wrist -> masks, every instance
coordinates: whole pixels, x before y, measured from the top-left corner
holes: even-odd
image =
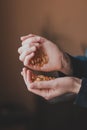
[[[74,87],[73,91],[74,90],[73,92],[76,94],[78,94],[80,90],[82,82],[82,79],[76,78],[74,78],[74,82],[73,89]]]
[[[70,59],[68,55],[66,55],[68,54],[63,52],[62,61],[62,67],[61,72],[63,72],[65,74],[70,76],[70,74],[71,76],[73,72],[72,71],[72,67]]]

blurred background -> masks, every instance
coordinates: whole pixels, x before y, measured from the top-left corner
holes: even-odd
[[[37,96],[29,92],[26,87],[20,74],[23,66],[20,60],[19,62],[17,49],[21,46],[20,37],[27,34],[32,33],[43,36],[53,41],[64,50],[70,54],[75,56],[78,55],[86,55],[87,41],[87,0],[0,0],[0,130],[38,130],[36,129],[45,130],[61,130],[65,129],[69,130],[76,130],[78,129],[83,130],[87,129],[86,121],[87,119],[87,110],[83,108],[73,105],[73,101],[69,102],[65,102],[53,104],[49,104],[48,102]]]

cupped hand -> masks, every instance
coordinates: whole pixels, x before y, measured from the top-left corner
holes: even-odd
[[[46,81],[34,81],[33,83],[32,78],[32,76],[34,76],[33,72],[27,69],[28,68],[23,68],[23,70],[21,74],[22,74],[24,81],[29,91],[42,97],[46,99],[47,100],[53,99],[53,98],[57,97],[57,98],[63,95],[70,94],[72,95],[73,93],[74,95],[78,94],[78,93],[80,89],[82,80],[78,78],[72,77],[67,77],[57,78],[52,80]],[[66,98],[70,98],[69,96]]]
[[[62,50],[57,47],[57,45],[43,37],[32,34],[30,34],[30,35],[22,37],[21,38],[22,42],[22,46],[18,49],[19,54],[20,54],[19,58],[23,63],[25,66],[31,69],[39,71],[53,71],[57,70],[55,71],[60,71],[66,74],[72,73],[71,72],[70,62],[68,57],[65,53],[64,54]],[[32,65],[31,63],[32,59],[35,59],[35,57],[40,57],[42,56],[43,58],[41,65],[35,64],[36,60]],[[44,54],[45,56],[46,62],[43,62],[44,60]]]

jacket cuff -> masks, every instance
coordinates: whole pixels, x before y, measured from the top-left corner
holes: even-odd
[[[85,66],[87,65],[87,61],[84,61],[80,59],[77,57],[72,56],[68,54],[67,55],[69,56],[70,60],[73,73],[72,75],[75,77],[82,78],[82,77],[86,77],[87,76],[87,72]]]
[[[81,107],[87,108],[87,78],[83,78],[82,81],[81,87],[79,92],[78,95],[77,95],[75,100],[74,103],[75,104]]]

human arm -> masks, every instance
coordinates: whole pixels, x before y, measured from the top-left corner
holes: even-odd
[[[52,102],[53,103],[74,99],[74,104],[75,104],[81,107],[87,108],[87,78],[79,79],[80,78],[70,77],[66,77],[58,78],[53,80],[45,81],[40,81],[32,82],[31,77],[32,73],[33,72],[27,69],[25,67],[22,72],[22,75],[25,83],[29,91],[44,98],[45,99]]]
[[[82,80],[78,78],[71,77],[67,77],[57,78],[52,80],[46,81],[37,81],[33,82],[31,76],[32,78],[32,73],[33,75],[32,71],[31,71],[26,68],[24,68],[22,72],[22,77],[23,75],[24,80],[29,91],[34,93],[35,94],[36,94],[46,99],[46,100],[50,100],[56,98],[57,96],[57,101],[60,100],[64,99],[63,100],[69,99],[67,100],[69,100],[73,97],[75,97],[78,93],[81,86],[81,82]]]
[[[34,35],[29,35],[21,38],[22,42],[22,46],[18,49],[18,51],[20,55],[19,54],[19,59],[23,62],[24,66],[25,66],[31,69],[39,71],[46,71],[44,72],[53,71],[59,71],[67,75],[72,75],[72,71],[70,61],[70,59],[67,54],[62,51],[58,46],[57,48],[57,45],[50,41],[40,36]],[[43,51],[47,56],[48,60],[43,66],[38,66],[34,64],[32,66],[31,61],[36,55],[36,53],[39,53],[39,55],[40,56]],[[38,52],[42,52],[40,53]]]
[[[35,34],[31,34],[26,36],[21,37],[22,45],[18,50],[19,54],[20,54],[19,58],[23,63],[25,66],[34,70],[43,71],[52,71],[54,70],[59,71],[67,75],[71,75],[73,76],[82,78],[83,77],[87,77],[87,66],[86,68],[87,62],[87,58],[82,56],[83,57],[79,56],[81,57],[76,57],[72,56],[67,53],[64,52],[52,42],[40,36],[34,35]],[[35,66],[30,65],[30,62],[29,61],[35,56],[35,52],[41,50],[39,49],[43,48],[43,50],[47,53],[49,61],[48,62],[48,63],[41,67],[36,66],[34,65]]]
[[[82,77],[87,78],[87,57],[83,56],[79,56],[75,57],[68,54],[67,54],[70,59],[70,62],[72,66],[71,69],[72,67],[72,75],[76,77],[82,78],[84,78]]]
[[[50,67],[48,64],[48,68],[50,68],[50,70],[54,69],[55,71],[55,69],[64,73],[67,75],[71,75],[76,77],[80,77],[77,79],[81,81],[85,81],[80,79],[79,78],[87,77],[87,69],[86,64],[87,66],[87,60],[85,60],[87,59],[83,60],[78,57],[74,57],[69,55],[70,54],[64,53],[65,52],[61,51],[63,53],[59,53],[60,51],[58,53],[58,55],[62,54],[62,57],[58,58],[60,59],[56,61],[61,61],[59,62],[60,63],[56,62],[58,66],[58,69],[57,66],[50,66],[54,68],[51,68]],[[84,86],[83,88],[83,84],[79,84],[80,86],[80,88],[77,90],[79,90],[81,91],[77,94],[76,92],[77,96],[75,103],[78,104],[84,104],[85,107],[87,103],[86,104],[87,100],[86,95],[87,91],[86,90]],[[34,89],[30,89],[32,90],[28,90],[34,93],[36,93],[36,90]],[[27,44],[25,45],[25,42],[24,42],[22,47],[21,49],[25,48],[24,47],[24,44],[25,46],[28,45],[29,45],[29,43]],[[40,42],[39,45],[42,45],[40,44],[44,42],[41,41],[43,40],[39,39],[40,41],[37,40],[37,42]],[[34,45],[33,43],[33,46],[34,47],[36,47],[35,49],[36,49],[38,48],[35,45],[39,46],[38,45],[36,42]],[[34,51],[30,51],[30,54],[32,54],[28,56],[30,56],[33,54],[31,53],[37,50],[32,50]],[[73,79],[73,83],[76,83],[76,81],[74,77]],[[24,64],[26,66],[30,67],[27,61],[27,64]],[[54,53],[50,53],[49,58],[51,57],[52,59],[51,55]],[[71,78],[73,77],[70,77],[69,80],[72,81]],[[60,97],[58,94],[58,96],[54,95],[59,98]],[[39,69],[35,68],[33,69],[40,70],[40,69]],[[68,81],[67,79],[67,86],[69,82]],[[68,77],[65,77],[64,80],[65,82],[65,79]],[[39,90],[38,88],[38,91],[39,92],[42,92],[40,91]],[[72,87],[72,82],[70,82],[71,84]],[[85,94],[82,92],[85,91]],[[53,48],[51,48],[52,50],[53,52]],[[27,54],[24,56],[27,58],[26,56]],[[38,93],[38,95],[40,94],[42,93]],[[45,81],[43,84],[46,83]],[[45,43],[47,41],[46,39]],[[32,44],[32,42],[30,42],[31,44]],[[29,57],[30,59],[32,58],[30,57]],[[44,69],[44,70],[48,71],[45,69]],[[63,95],[63,93],[60,94]],[[71,96],[67,97],[70,98],[70,97]],[[23,62],[24,63],[25,59]],[[43,68],[41,69],[42,70],[43,70]],[[55,81],[57,82],[56,79]],[[64,84],[63,80],[62,81]],[[84,96],[79,96],[82,95]],[[24,40],[26,40],[25,38]],[[47,46],[46,44],[45,46]],[[47,67],[46,65],[45,67]],[[78,88],[77,86],[76,88]],[[81,87],[82,89],[80,89]],[[46,84],[45,85],[46,87]],[[65,87],[65,84],[64,85]],[[75,85],[76,87],[76,84]]]

